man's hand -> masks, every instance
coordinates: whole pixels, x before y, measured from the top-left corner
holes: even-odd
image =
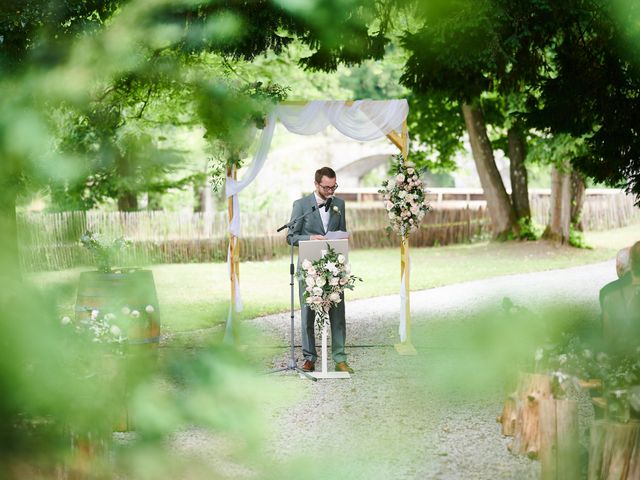
[[[310,238],[310,240],[325,240],[326,238],[325,236],[321,235],[311,235]]]

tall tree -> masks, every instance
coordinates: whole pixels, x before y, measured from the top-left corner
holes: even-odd
[[[461,107],[479,177],[485,194],[495,236],[499,238],[505,238],[519,231],[515,212],[498,171],[489,139],[481,99],[481,94],[492,90],[494,72],[503,69],[508,60],[508,54],[500,43],[500,16],[490,3],[457,1],[449,2],[431,2],[415,7],[423,23],[416,32],[407,32],[403,38],[403,45],[410,53],[402,79],[403,83],[422,95],[436,93],[458,103]]]

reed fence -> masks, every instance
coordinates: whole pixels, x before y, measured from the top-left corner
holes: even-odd
[[[19,213],[18,218],[20,260],[24,270],[31,271],[64,269],[92,263],[90,255],[79,243],[80,236],[86,231],[100,232],[106,237],[123,236],[132,241],[132,246],[126,255],[117,260],[121,266],[161,263],[196,263],[226,260],[227,251],[227,217],[225,212],[199,213],[180,213],[156,211],[126,212],[87,211],[83,212],[37,213]],[[488,238],[490,225],[486,209],[480,202],[464,205],[448,206],[444,203],[434,203],[434,210],[426,216],[420,230],[410,237],[411,246],[428,246],[473,242],[476,238]],[[276,230],[288,217],[290,212],[286,210],[261,213],[243,213],[240,253],[242,261],[267,259],[288,254],[284,231],[276,234]],[[352,235],[350,242],[351,248],[378,248],[398,246],[398,237],[384,232],[388,224],[385,210],[378,204],[354,204],[347,211],[347,226]],[[639,212],[629,197],[620,194],[616,195],[587,196],[582,222],[586,229],[598,230],[625,226],[639,219]],[[531,199],[534,219],[541,224],[546,224],[549,201],[543,197]]]

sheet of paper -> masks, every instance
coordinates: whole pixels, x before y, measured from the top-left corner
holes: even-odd
[[[344,231],[331,231],[326,233],[325,237],[329,240],[348,239],[349,237],[349,233]]]

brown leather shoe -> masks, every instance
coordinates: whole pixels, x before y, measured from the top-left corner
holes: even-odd
[[[313,372],[315,369],[315,363],[309,360],[305,360],[304,364],[303,362],[302,370],[308,372]]]
[[[346,362],[340,362],[335,365],[335,371],[346,372],[347,372],[353,375],[354,371]]]

